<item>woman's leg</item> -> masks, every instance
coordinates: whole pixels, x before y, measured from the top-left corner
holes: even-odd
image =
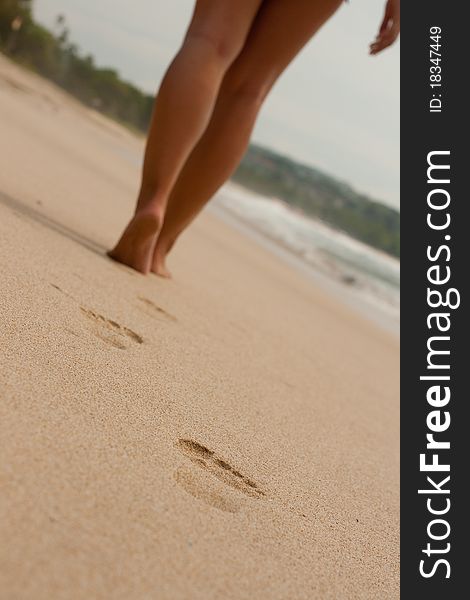
[[[162,222],[169,193],[184,163],[208,124],[223,76],[242,48],[262,0],[197,0],[193,16],[182,46],[163,79],[154,107],[146,149],[141,186],[135,214],[110,256],[144,273],[149,271],[157,234]]]
[[[204,134],[190,155],[171,192],[164,223],[155,248],[152,270],[162,276],[169,276],[164,259],[178,237],[217,190],[234,171],[245,151],[259,110],[267,94],[276,80],[304,45],[341,4],[341,0],[264,0],[253,24],[243,49],[225,75],[210,122]]]

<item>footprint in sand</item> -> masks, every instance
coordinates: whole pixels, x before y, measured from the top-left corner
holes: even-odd
[[[62,293],[64,293],[62,289],[57,285],[53,283],[50,283],[51,286],[55,289]]]
[[[151,300],[143,296],[139,296],[138,299],[140,304],[140,308],[147,314],[153,317],[160,317],[166,320],[177,322],[176,317],[169,313],[164,309],[159,306]]]
[[[199,443],[189,439],[181,439],[176,443],[179,450],[193,462],[207,473],[213,476],[226,485],[240,492],[249,497],[259,499],[266,496],[265,492],[254,481],[242,474],[214,452]],[[212,506],[228,512],[236,512],[240,505],[234,501],[226,498],[222,495],[209,489],[206,482],[197,480],[194,473],[187,469],[179,468],[176,473],[175,478],[183,487],[188,492]]]
[[[86,318],[90,320],[93,326],[93,331],[98,338],[110,345],[116,348],[123,349],[127,349],[132,343],[143,344],[143,339],[141,336],[130,329],[97,313],[84,307],[80,307],[81,312]]]
[[[57,285],[51,282],[49,282],[49,285],[56,290],[65,296],[73,300],[75,300],[73,296],[67,292]]]
[[[179,467],[175,473],[175,478],[178,484],[182,486],[184,490],[197,499],[202,501],[214,508],[216,508],[225,512],[234,513],[238,512],[242,506],[242,502],[236,499],[229,498],[224,495],[224,490],[217,491],[211,481],[204,481],[200,474],[189,468],[185,467]]]

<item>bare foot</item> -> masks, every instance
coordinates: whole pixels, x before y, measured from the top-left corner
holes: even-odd
[[[152,266],[153,255],[158,233],[161,226],[161,220],[155,212],[145,211],[142,210],[137,212],[126,228],[115,248],[108,252],[109,257],[134,269],[144,274],[148,274]]]
[[[157,275],[164,278],[168,278],[168,279],[172,277],[171,273],[166,266],[166,258],[168,253],[173,245],[173,243],[168,244],[164,242],[161,238],[159,238],[154,251],[153,256],[151,271]]]
[[[158,254],[154,254],[153,263],[151,269],[152,272],[161,277],[170,279],[172,277],[171,273],[167,268],[165,263],[166,259],[166,256],[162,256]]]

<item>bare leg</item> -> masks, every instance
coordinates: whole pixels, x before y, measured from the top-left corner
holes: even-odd
[[[149,271],[157,235],[162,223],[169,193],[183,165],[208,124],[223,76],[242,48],[251,25],[262,0],[197,0],[194,13],[182,46],[163,79],[155,104],[145,154],[141,187],[134,216],[116,246],[109,254],[113,258],[145,273]]]
[[[245,151],[259,110],[266,96],[276,80],[304,45],[341,4],[341,0],[298,0],[291,2],[284,0],[265,0],[255,20],[243,49],[226,74],[222,83],[212,117],[204,134],[190,155],[171,192],[164,223],[155,248],[152,270],[162,276],[170,276],[165,264],[165,258],[177,238],[219,188],[232,174]]]

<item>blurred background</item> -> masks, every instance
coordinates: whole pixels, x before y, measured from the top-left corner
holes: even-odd
[[[232,181],[215,200],[211,208],[257,232],[316,271],[350,289],[367,304],[377,306],[399,319],[399,43],[377,56],[368,56],[368,46],[375,36],[383,15],[384,5],[381,0],[357,0],[343,6],[296,59],[277,84],[266,103],[255,130],[251,146]],[[114,118],[140,135],[146,132],[156,89],[183,36],[193,8],[193,1],[123,0],[0,0],[0,49],[6,55],[58,84],[90,107]],[[141,155],[128,156],[129,160],[140,164]]]

